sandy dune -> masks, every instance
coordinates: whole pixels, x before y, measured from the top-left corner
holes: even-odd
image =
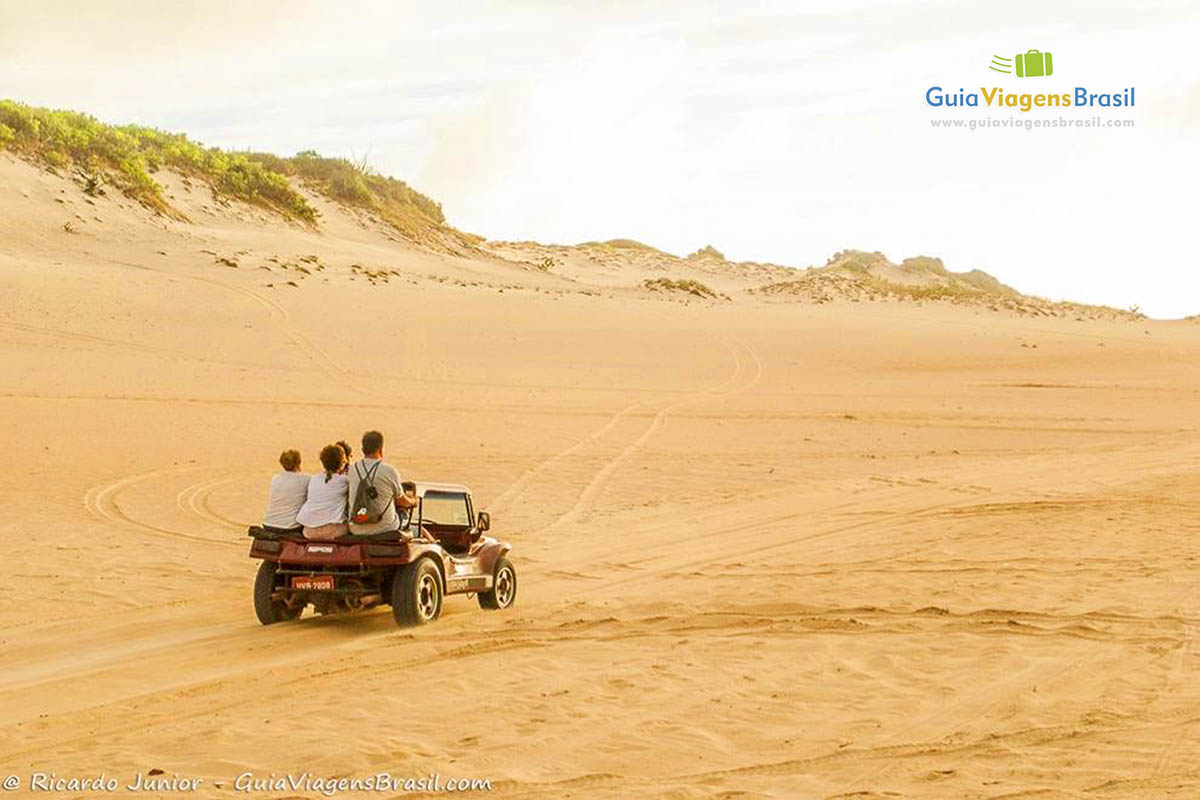
[[[1200,324],[1036,319],[936,303],[769,303],[724,284],[733,301],[686,303],[637,290],[642,273],[545,272],[488,255],[461,257],[419,250],[326,203],[323,231],[311,232],[242,207],[219,208],[201,188],[171,187],[191,223],[161,220],[119,196],[89,200],[73,185],[0,153],[0,398],[4,441],[16,461],[0,484],[10,576],[0,584],[0,772],[130,776],[154,768],[207,780],[195,797],[224,797],[238,772],[490,777],[493,798],[1196,797],[1200,751],[1200,548]],[[374,426],[389,434],[389,458],[414,477],[465,481],[494,516],[494,533],[514,542],[522,589],[512,612],[488,614],[458,597],[431,628],[398,632],[386,611],[261,628],[254,619],[244,525],[258,520],[276,453],[295,445],[312,468],[320,445]],[[387,357],[363,356],[362,336],[391,337]],[[253,797],[315,797],[311,792],[263,792]]]

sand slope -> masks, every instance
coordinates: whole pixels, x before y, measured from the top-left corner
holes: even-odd
[[[650,271],[544,271],[494,251],[467,258],[410,247],[377,224],[325,204],[323,230],[311,232],[246,208],[216,206],[204,189],[171,188],[191,223],[155,219],[123,198],[86,199],[74,185],[0,154],[0,425],[16,462],[0,482],[10,574],[0,585],[0,772],[128,775],[153,768],[206,778],[205,798],[242,770],[339,776],[378,772],[492,778],[494,797],[1194,797],[1200,789],[1200,659],[1199,655],[1200,325],[1122,320],[1034,319],[943,303],[770,303],[724,283],[732,301],[678,303],[635,288]],[[491,615],[456,597],[435,627],[397,632],[387,611],[262,628],[254,620],[244,526],[259,516],[276,452],[295,445],[312,467],[321,444],[374,426],[388,433],[389,458],[414,477],[466,481],[494,515],[494,532],[512,541],[522,584],[517,609]],[[388,355],[366,360],[356,346],[364,332],[392,339]]]

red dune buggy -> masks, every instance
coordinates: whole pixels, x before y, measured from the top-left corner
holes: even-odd
[[[349,535],[333,541],[309,541],[300,533],[256,526],[248,529],[252,540],[249,556],[261,560],[254,586],[254,607],[262,625],[297,619],[310,603],[319,614],[350,612],[390,604],[396,623],[401,626],[421,625],[439,618],[446,595],[474,593],[483,609],[505,609],[515,602],[517,586],[515,569],[507,557],[510,544],[482,535],[490,529],[489,513],[473,509],[470,489],[458,484],[417,483],[414,487],[420,503],[410,512],[408,523],[398,532],[368,536]],[[436,541],[426,541],[425,533]]]

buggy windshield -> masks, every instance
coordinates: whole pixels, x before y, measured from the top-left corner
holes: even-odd
[[[422,500],[421,511],[423,524],[446,528],[458,527],[463,529],[471,526],[471,517],[467,497],[462,493],[436,491],[430,490],[425,493]]]

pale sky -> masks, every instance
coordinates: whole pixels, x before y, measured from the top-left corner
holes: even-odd
[[[682,255],[710,242],[729,256],[807,267],[846,247],[882,251],[895,261],[916,254],[941,256],[951,270],[984,269],[1028,294],[1141,308],[1160,318],[1200,313],[1200,266],[1193,232],[1200,217],[1200,59],[1200,2],[872,2],[412,2],[0,2],[0,97],[88,112],[106,121],[145,123],[226,148],[361,156],[441,202],[451,225],[492,238],[564,243],[630,237]],[[996,86],[1011,92],[1117,91],[1136,86],[1134,109],[940,112],[925,105],[925,91],[934,84],[951,91]],[[1136,128],[1090,130],[934,129],[930,119],[1089,118],[1098,112],[1106,119],[1134,119]],[[1021,79],[987,70],[992,54],[1010,56],[1031,49],[1053,52],[1053,76]]]

